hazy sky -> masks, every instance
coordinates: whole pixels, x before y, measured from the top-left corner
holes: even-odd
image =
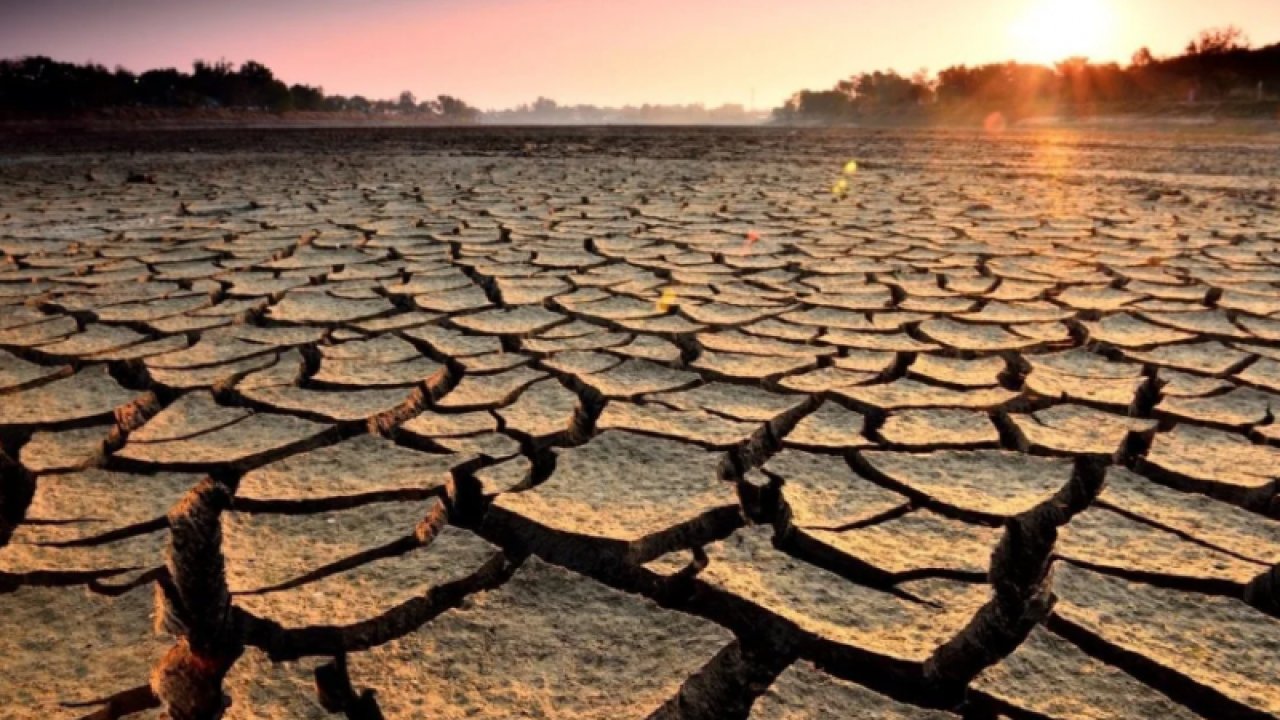
[[[826,88],[856,71],[893,68],[903,72],[1010,59],[1042,61],[1079,53],[1097,60],[1127,61],[1135,49],[1146,44],[1158,55],[1177,52],[1200,28],[1233,23],[1243,28],[1256,45],[1280,42],[1280,0],[677,0],[209,0],[0,0],[0,58],[41,53],[65,60],[119,64],[136,71],[158,67],[189,68],[193,59],[259,60],[286,81],[322,85],[327,92],[392,98],[406,88],[423,97],[449,92],[487,110],[529,101],[541,94],[565,103],[732,102],[772,107],[800,88]]]

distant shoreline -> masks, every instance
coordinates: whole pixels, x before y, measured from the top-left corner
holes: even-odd
[[[58,116],[0,116],[0,130],[77,130],[94,131],[190,129],[253,129],[323,127],[347,128],[366,127],[448,127],[473,126],[477,123],[457,124],[422,116],[386,116],[356,112],[314,111],[297,111],[277,112],[231,109],[170,110],[166,109],[139,109],[95,112]]]
[[[467,129],[610,128],[672,128],[775,129],[779,131],[876,131],[880,129],[903,129],[907,131],[983,131],[983,122],[969,118],[868,118],[855,123],[631,123],[503,123],[497,122],[455,123],[414,118],[378,117],[355,113],[261,113],[223,110],[139,115],[101,114],[59,118],[0,118],[0,135],[44,135],[48,133],[90,133],[192,131],[272,131],[276,129],[350,129],[373,128]],[[1042,131],[1260,133],[1280,132],[1280,117],[1234,117],[1230,115],[1200,114],[1179,115],[1119,113],[1074,117],[1044,115],[1016,120],[1001,128],[1001,132],[1014,133]]]
[[[293,154],[357,152],[363,155],[417,154],[500,158],[568,159],[586,156],[611,156],[621,163],[643,158],[756,162],[784,150],[794,162],[825,164],[836,158],[858,157],[860,166],[870,171],[889,167],[882,158],[908,148],[924,158],[956,143],[972,148],[974,167],[985,166],[983,146],[1019,145],[1032,155],[1040,146],[1162,148],[1171,149],[1185,146],[1251,148],[1250,152],[1273,152],[1280,144],[1280,123],[1154,126],[1130,123],[1085,127],[1022,126],[995,135],[976,127],[812,127],[683,125],[679,126],[598,125],[586,126],[390,126],[386,125],[316,126],[279,124],[268,126],[104,127],[72,129],[30,126],[17,130],[0,127],[0,165],[56,155],[146,155],[179,153],[199,156],[252,152]],[[1148,168],[1153,173],[1168,171],[1157,163]]]

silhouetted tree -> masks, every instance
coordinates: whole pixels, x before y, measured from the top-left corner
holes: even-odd
[[[854,114],[854,99],[845,91],[835,89],[827,91],[801,91],[792,97],[779,112],[775,112],[775,118],[790,122],[827,122],[852,119]]]
[[[295,84],[289,88],[290,105],[293,110],[314,111],[326,110],[326,99],[321,88]]]
[[[480,113],[477,109],[471,107],[461,100],[448,95],[438,95],[437,100],[440,115],[451,122],[470,123],[478,120]]]
[[[1245,50],[1249,48],[1249,40],[1241,29],[1233,25],[1203,30],[1188,45],[1185,52],[1189,55],[1219,54],[1238,50]]]
[[[189,78],[174,68],[146,71],[138,77],[135,99],[139,104],[158,107],[177,107],[190,104],[189,97],[191,91]]]

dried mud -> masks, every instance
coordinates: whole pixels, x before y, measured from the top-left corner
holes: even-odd
[[[913,132],[589,128],[304,130],[10,135],[0,141],[0,717],[23,718],[648,718],[663,719],[1280,717],[1280,270],[1279,149],[1266,138]],[[859,161],[845,192],[831,192],[848,159]]]

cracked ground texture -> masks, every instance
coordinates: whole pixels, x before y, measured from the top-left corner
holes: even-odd
[[[13,137],[0,141],[0,710],[5,718],[616,718],[796,720],[824,718],[1280,718],[1280,224],[1277,147],[1264,138],[764,130],[482,130],[229,131]],[[841,195],[830,191],[850,158],[860,165]]]

